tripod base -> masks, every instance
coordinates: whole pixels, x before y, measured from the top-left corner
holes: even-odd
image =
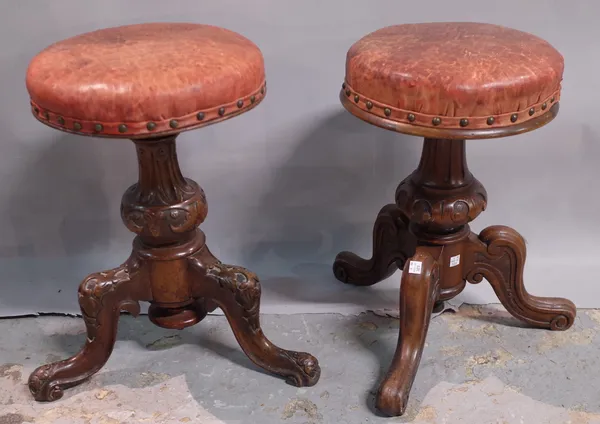
[[[285,377],[289,383],[298,386],[310,386],[316,384],[320,376],[318,361],[311,354],[285,350],[276,346],[267,339],[260,326],[259,315],[261,289],[257,275],[243,268],[224,264],[212,255],[205,243],[204,233],[197,228],[206,216],[207,206],[203,191],[196,183],[182,177],[175,150],[175,135],[160,139],[136,140],[141,180],[126,191],[122,201],[121,214],[126,227],[137,234],[130,258],[121,266],[111,270],[92,274],[83,280],[79,288],[79,302],[87,330],[87,340],[81,351],[69,359],[41,366],[32,373],[29,379],[29,389],[37,401],[53,401],[62,397],[64,389],[77,385],[100,370],[110,357],[115,343],[120,311],[127,311],[137,316],[140,311],[140,301],[150,302],[149,318],[156,325],[172,329],[182,329],[200,322],[207,314],[218,307],[222,309],[242,349],[255,364],[273,373]]]
[[[400,332],[397,349],[390,368],[377,393],[377,407],[386,414],[396,416],[404,413],[423,349],[432,311],[443,309],[443,301],[453,298],[465,288],[466,282],[479,283],[485,278],[491,285],[504,307],[514,316],[532,326],[554,330],[566,330],[573,324],[576,311],[574,304],[567,299],[530,296],[524,287],[523,272],[526,256],[525,240],[514,230],[504,226],[489,226],[478,235],[470,231],[468,223],[486,208],[487,195],[483,187],[469,172],[466,163],[463,140],[448,140],[426,139],[420,164],[417,170],[400,184],[396,193],[396,204],[389,204],[382,208],[376,220],[373,232],[373,254],[371,259],[363,259],[350,252],[342,252],[337,255],[333,267],[334,274],[341,282],[362,286],[372,285],[388,277],[398,268],[403,270],[400,289]]]

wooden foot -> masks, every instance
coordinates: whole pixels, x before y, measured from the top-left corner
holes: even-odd
[[[69,359],[41,366],[34,371],[29,378],[29,389],[37,401],[54,401],[63,397],[63,390],[81,383],[102,368],[111,354],[116,340],[117,326],[120,311],[125,310],[136,316],[139,314],[140,308],[138,301],[150,300],[150,295],[138,281],[137,277],[138,263],[131,258],[126,264],[109,271],[92,274],[83,280],[79,288],[79,302],[87,330],[87,341],[81,351]]]
[[[400,292],[400,327],[398,345],[390,368],[377,393],[376,405],[379,410],[391,416],[402,415],[406,408],[411,387],[415,378],[423,349],[434,304],[436,302],[439,290],[439,273],[438,264],[430,254],[424,249],[419,248],[416,253],[407,263],[403,270]]]
[[[333,271],[336,278],[344,283],[361,286],[369,286],[385,279],[393,274],[397,268],[402,268],[406,258],[412,255],[416,246],[416,239],[408,230],[408,223],[406,218],[395,204],[388,204],[382,208],[377,217],[373,231],[373,251],[371,259],[364,259],[353,253],[344,251],[337,255],[333,265]]]
[[[286,377],[288,383],[299,387],[315,385],[320,378],[320,369],[317,359],[308,353],[284,350],[276,346],[266,338],[260,326],[259,317],[260,299],[261,291],[259,281],[255,274],[241,267],[223,264],[214,257],[205,245],[201,250],[189,259],[195,278],[192,291],[194,297],[208,299],[223,310],[241,347],[248,357],[257,365],[273,373]]]
[[[482,231],[478,238],[474,233],[470,238],[472,252],[467,276],[467,280],[473,283],[479,283],[484,278],[488,280],[504,307],[515,317],[533,326],[555,330],[566,330],[573,324],[576,313],[575,305],[571,301],[561,298],[538,297],[530,295],[525,289],[523,279],[523,272],[526,256],[525,241],[519,233],[511,228],[504,226],[491,226]]]

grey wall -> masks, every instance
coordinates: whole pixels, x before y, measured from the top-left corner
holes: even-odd
[[[70,136],[42,126],[30,116],[24,77],[29,60],[48,44],[73,35],[107,26],[154,21],[189,21],[223,26],[249,37],[264,51],[270,92],[262,106],[235,119],[181,136],[178,144],[183,172],[203,185],[209,202],[209,217],[203,226],[212,250],[226,262],[243,264],[261,275],[264,289],[263,312],[334,311],[344,312],[395,306],[399,274],[381,285],[365,290],[346,287],[334,280],[329,269],[335,254],[343,248],[369,255],[372,223],[380,207],[392,200],[396,184],[417,165],[421,140],[372,127],[345,113],[336,98],[344,75],[345,53],[349,46],[366,33],[387,25],[410,22],[466,20],[496,23],[535,33],[553,43],[565,56],[566,64],[560,115],[551,125],[529,134],[507,139],[468,142],[470,168],[487,187],[490,207],[472,226],[477,231],[490,224],[506,224],[517,228],[528,240],[529,253],[525,276],[530,293],[568,296],[581,307],[600,307],[598,214],[600,203],[595,185],[600,175],[600,127],[597,122],[600,87],[600,49],[592,43],[600,37],[596,0],[505,0],[501,2],[473,0],[433,1],[279,0],[161,1],[1,0],[0,51],[0,162],[0,315],[40,312],[77,312],[76,286],[87,273],[116,266],[128,255],[132,236],[122,225],[118,213],[121,194],[137,177],[134,149],[130,142]],[[496,302],[486,283],[469,287],[463,298],[473,302]]]

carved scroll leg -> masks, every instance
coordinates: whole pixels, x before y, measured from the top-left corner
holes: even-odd
[[[492,226],[483,230],[479,236],[472,234],[470,239],[473,250],[472,264],[467,275],[467,280],[473,283],[480,283],[484,277],[490,282],[496,294],[505,308],[515,317],[535,327],[546,328],[553,330],[566,330],[573,324],[576,313],[575,305],[571,301],[561,298],[538,297],[530,295],[525,289],[523,279],[523,272],[526,256],[525,241],[517,231],[505,226]]]
[[[416,241],[415,237],[407,230],[408,226],[407,220],[395,204],[388,204],[382,208],[377,217],[373,231],[373,251],[371,259],[364,259],[353,253],[344,251],[337,255],[333,265],[333,272],[337,279],[348,284],[363,286],[372,285],[387,278],[395,272],[398,267],[402,268],[406,258],[411,256],[414,252]]]
[[[196,298],[210,299],[223,310],[232,328],[238,342],[248,357],[257,365],[273,373],[286,377],[289,383],[299,387],[315,385],[320,376],[320,369],[317,359],[308,353],[290,351],[282,349],[276,346],[265,337],[259,323],[260,286],[257,276],[244,268],[222,264],[205,247],[190,260],[196,275],[193,292]]]
[[[29,377],[29,389],[37,401],[54,401],[60,399],[63,395],[63,390],[81,383],[99,370],[106,362],[111,354],[116,338],[117,326],[120,310],[125,310],[136,316],[140,313],[139,300],[151,300],[137,286],[137,278],[135,278],[135,264],[130,261],[125,264],[109,271],[91,274],[79,286],[79,302],[87,330],[87,340],[82,350],[71,358],[39,367]]]
[[[424,250],[418,249],[416,254],[409,260],[403,270],[400,292],[400,328],[397,348],[389,370],[378,391],[376,401],[376,405],[379,410],[391,416],[402,415],[406,408],[410,391],[420,362],[433,307],[439,292],[439,277],[438,264],[431,255]]]

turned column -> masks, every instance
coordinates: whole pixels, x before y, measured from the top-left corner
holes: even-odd
[[[467,224],[478,216],[486,208],[487,194],[482,184],[470,172],[467,165],[464,140],[438,139],[426,138],[423,143],[422,155],[417,169],[398,186],[395,196],[396,204],[409,219],[413,230],[423,239],[435,244],[444,243],[465,232]]]
[[[122,199],[121,210],[122,220],[128,228],[139,236],[141,242],[147,246],[158,247],[188,240],[194,235],[195,229],[205,220],[207,213],[207,204],[203,190],[196,182],[183,177],[179,165],[176,150],[176,134],[162,138],[134,140],[138,159],[139,175],[138,182],[127,189]]]
[[[460,293],[465,286],[463,266],[465,260],[460,261],[463,248],[461,244],[470,234],[469,222],[475,219],[485,209],[487,202],[487,194],[483,186],[468,170],[464,140],[426,138],[423,143],[422,155],[417,169],[398,186],[395,197],[396,204],[403,214],[408,217],[410,230],[416,237],[420,246],[444,246],[444,249],[434,253],[442,265],[454,257],[460,262],[455,266],[440,268],[440,287],[439,302],[450,299]]]
[[[203,189],[195,182],[182,176],[177,157],[176,148],[176,134],[165,138],[135,140],[139,171],[139,181],[128,189],[123,196],[121,207],[121,217],[128,229],[138,235],[134,243],[141,256],[149,260],[147,276],[151,289],[153,299],[148,312],[151,321],[160,327],[181,329],[199,322],[208,313],[192,295],[188,265],[186,258],[204,244],[204,233],[197,229],[207,216],[207,204]],[[152,250],[161,247],[168,247],[168,249]]]

